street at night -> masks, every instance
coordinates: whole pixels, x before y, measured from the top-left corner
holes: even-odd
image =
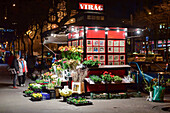
[[[0,113],[166,113],[170,112],[170,0],[90,0],[4,0],[0,0]]]
[[[62,98],[60,99],[45,100],[40,102],[33,102],[28,98],[30,97],[25,97],[23,96],[23,92],[26,88],[27,87],[22,87],[18,89],[13,89],[12,86],[12,82],[11,77],[6,69],[5,70],[6,66],[4,66],[0,65],[0,73],[4,73],[0,75],[1,78],[0,83],[0,99],[1,97],[0,106],[0,113],[51,113],[68,113],[66,112],[73,113],[145,113],[168,113],[162,110],[162,108],[170,106],[169,105],[170,99],[170,95],[168,94],[165,95],[165,101],[164,103],[160,102],[155,103],[146,101],[146,94],[143,94],[143,97],[139,97],[127,99],[118,99],[104,100],[106,99],[100,100],[95,100],[87,99],[93,102],[93,105],[87,106],[78,106],[70,105],[64,102],[62,102]],[[28,84],[32,80],[28,79],[27,79],[26,83]]]

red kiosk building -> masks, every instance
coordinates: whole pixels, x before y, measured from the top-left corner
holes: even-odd
[[[120,24],[119,23],[120,20],[111,21],[113,22],[112,24],[109,20],[108,22],[107,19],[106,15],[102,12],[101,8],[103,8],[103,4],[97,4],[79,3],[79,9],[84,10],[85,10],[76,17],[76,21],[73,25],[69,26],[68,41],[68,46],[82,46],[84,51],[83,57],[86,58],[92,57],[93,59],[97,59],[102,63],[103,67],[102,66],[97,69],[90,69],[89,71],[89,75],[100,75],[106,70],[116,75],[123,77],[128,74],[127,73],[127,68],[131,67],[127,65],[126,64],[126,44],[127,28]],[[106,93],[106,87],[103,83],[99,85],[86,83],[85,86],[85,92],[92,92],[105,91]],[[126,90],[126,86],[123,84],[111,84],[107,86],[107,93],[109,90],[109,92],[117,90]],[[86,8],[91,7],[95,7],[95,5],[99,7],[100,5],[100,8],[92,9],[83,9]],[[82,4],[86,4],[88,6],[82,6]],[[115,66],[115,65],[119,65],[120,66]]]

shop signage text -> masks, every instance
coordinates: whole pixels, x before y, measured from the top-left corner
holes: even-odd
[[[90,10],[99,11],[103,11],[103,4],[99,4],[85,3],[79,3],[79,9],[86,10]]]

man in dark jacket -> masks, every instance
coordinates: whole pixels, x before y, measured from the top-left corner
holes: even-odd
[[[16,85],[17,75],[19,72],[19,65],[18,61],[20,57],[18,54],[17,54],[13,61],[13,66],[16,72],[14,75],[13,82],[13,88],[17,89]]]

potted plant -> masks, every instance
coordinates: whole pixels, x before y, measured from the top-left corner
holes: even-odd
[[[27,97],[31,96],[32,92],[33,94],[33,91],[28,89],[26,90],[25,91],[25,96],[29,96]]]
[[[164,76],[160,77],[159,73],[158,76],[158,80],[157,78],[153,86],[153,96],[152,101],[162,102],[164,99],[165,86],[166,84],[164,80]]]
[[[33,86],[37,84],[38,83],[30,83],[29,85],[29,89],[32,90],[33,90]]]
[[[45,81],[38,79],[37,78],[36,83],[43,83]]]
[[[40,93],[32,93],[31,96],[31,100],[36,101],[40,101],[42,98],[42,94]]]
[[[92,102],[86,100],[86,98],[82,97],[71,97],[67,99],[67,103],[69,104],[73,104],[77,106],[86,105],[92,105]]]
[[[92,60],[94,59],[90,56],[90,57],[83,59],[86,60],[82,63],[84,64],[88,67],[97,67],[102,63],[98,60],[96,59]]]
[[[111,83],[113,80],[114,75],[113,75],[110,73],[106,71],[101,75],[102,80],[106,83]]]
[[[144,81],[146,85],[146,88],[145,88],[148,92],[149,90],[149,95],[147,99],[149,101],[163,101],[165,89],[165,84],[163,75],[161,79],[160,80],[160,76],[158,73],[158,79],[156,78],[152,79],[149,83],[148,85],[148,83],[144,77],[144,74],[143,77]]]
[[[34,85],[33,87],[33,90],[36,92],[41,92],[42,90],[42,85],[36,84],[38,85]]]
[[[118,76],[114,76],[113,78],[115,83],[121,83],[122,82],[122,78]]]
[[[96,83],[101,83],[102,79],[98,76],[96,75],[92,75],[91,74],[90,79]]]

